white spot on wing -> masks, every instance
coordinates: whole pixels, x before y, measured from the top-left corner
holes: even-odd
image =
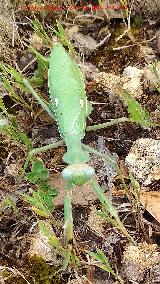
[[[58,105],[58,98],[55,98],[55,104],[57,108]]]
[[[81,97],[80,102],[80,104],[83,109],[83,99]]]

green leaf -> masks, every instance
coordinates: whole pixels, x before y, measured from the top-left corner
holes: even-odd
[[[27,46],[29,50],[36,56],[38,62],[40,62],[43,66],[44,67],[47,69],[49,64],[48,61],[48,59],[44,56],[31,46],[28,47],[29,46]]]
[[[48,65],[46,68],[46,65],[38,59],[37,58],[38,64],[38,68],[35,70],[34,75],[30,80],[31,85],[34,84],[39,87],[43,86],[44,80],[45,71],[47,71],[47,69]]]
[[[27,177],[28,181],[32,182],[34,184],[39,181],[44,181],[48,179],[49,175],[49,171],[44,167],[43,162],[37,159],[33,161],[32,166],[32,170],[31,172],[27,174]]]
[[[7,110],[4,104],[3,99],[0,95],[0,108],[3,112],[4,113],[7,115],[8,115]]]
[[[65,33],[65,29],[64,31],[63,27],[59,21],[57,19],[57,25],[58,31],[55,30],[56,35],[61,41],[63,45],[69,48],[69,52],[73,54],[75,54],[75,50],[73,46],[68,38]]]
[[[49,214],[37,208],[32,206],[32,211],[34,211],[37,215],[45,218],[49,218],[51,216]]]
[[[19,140],[22,144],[26,145],[28,149],[31,149],[32,147],[32,142],[31,141],[25,133],[18,130],[17,131],[17,135]]]
[[[51,39],[50,38],[45,31],[42,25],[38,19],[39,18],[36,18],[33,23],[33,27],[36,33],[39,37],[43,39],[43,41],[45,44],[50,46],[52,43]]]
[[[131,173],[130,171],[129,173],[129,177],[132,185],[136,192],[138,199],[140,196],[141,188],[139,183],[134,177]]]
[[[17,215],[19,213],[18,209],[16,205],[16,203],[13,198],[8,195],[6,195],[2,201],[1,206],[2,208],[0,209],[4,209],[4,208],[9,206],[10,207],[12,208],[14,213]]]
[[[47,213],[48,217],[53,212],[54,208],[54,204],[53,199],[57,196],[59,192],[58,189],[52,186],[45,181],[40,181],[36,180],[37,176],[35,177],[32,172],[27,175],[31,174],[30,175],[30,179],[33,183],[38,182],[39,186],[39,188],[37,192],[33,192],[32,196],[26,195],[24,195],[25,199],[34,207],[32,209],[38,214],[40,214],[40,216],[45,216]]]
[[[31,172],[27,174],[27,180],[32,183],[35,184],[37,181],[38,183],[39,177],[36,172]]]
[[[94,258],[97,262],[94,264],[99,267],[105,271],[111,273],[114,277],[115,275],[115,273],[111,267],[109,263],[108,259],[103,252],[103,251],[97,248],[96,253],[94,252],[87,251],[90,256]]]
[[[50,212],[53,212],[54,206],[53,199],[57,196],[59,192],[58,189],[52,186],[46,182],[42,181],[39,186],[39,193],[40,195],[47,207]]]
[[[145,126],[149,126],[153,124],[151,121],[151,119],[149,113],[144,109],[142,107],[134,98],[132,98],[130,94],[126,92],[125,92],[123,96],[122,97],[124,101],[127,105],[129,113],[130,113],[131,119],[132,121],[141,125],[145,127]]]

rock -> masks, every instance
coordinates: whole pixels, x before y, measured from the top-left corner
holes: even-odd
[[[158,84],[159,86],[160,82],[160,61],[158,61],[153,63],[148,65],[149,66],[144,67],[144,77],[146,86],[152,91],[152,90],[156,90]]]
[[[66,32],[70,40],[74,41],[75,46],[79,48],[80,52],[82,52],[86,55],[87,55],[91,54],[89,53],[96,49],[97,43],[97,41],[92,38],[92,37],[88,35],[83,35],[80,31],[79,33],[79,29],[77,25],[73,26],[70,29],[66,30]]]
[[[16,163],[12,163],[8,165],[7,165],[5,169],[5,176],[10,176],[10,175],[16,178],[18,176],[20,169],[20,165],[14,164]]]
[[[33,121],[32,119],[31,112],[27,109],[23,109],[19,110],[16,117],[17,121],[17,124],[19,128],[27,134],[31,131]]]
[[[155,52],[151,47],[147,46],[140,45],[140,52],[139,56],[142,58],[144,58],[147,63],[151,63],[152,62],[156,59],[156,55]]]
[[[144,283],[145,284],[156,284],[160,283],[160,263],[156,265],[151,268],[148,274]]]
[[[103,191],[109,190],[110,193],[112,190],[113,185],[113,181],[116,175],[117,175],[118,157],[115,153],[112,154],[106,146],[105,143],[105,139],[103,136],[99,136],[97,140],[97,145],[92,148],[97,148],[97,150],[101,153],[106,155],[107,158],[108,156],[108,162],[107,160],[92,154],[92,157],[89,163],[89,165],[95,168],[98,182],[100,182],[102,187],[105,190]]]
[[[101,236],[103,234],[104,230],[104,226],[106,222],[104,219],[97,214],[97,210],[95,206],[93,206],[92,205],[91,210],[88,217],[87,224],[90,228],[90,229],[96,233],[96,234]]]
[[[52,264],[57,266],[62,264],[62,259],[60,258],[59,257],[58,251],[51,246],[50,246],[48,242],[48,238],[44,235],[40,229],[38,229],[38,230],[34,235],[30,237],[31,243],[30,248],[28,252],[29,257],[35,257],[33,256],[41,257],[46,261],[51,262]],[[44,225],[46,226],[52,236],[53,234],[54,236],[54,232],[51,225],[47,222],[43,221]]]
[[[0,115],[0,130],[4,130],[2,129],[4,128],[8,125],[9,127],[9,120],[4,116]]]
[[[34,33],[30,36],[29,41],[32,47],[39,51],[40,51],[43,46],[43,39],[39,37],[36,33]]]
[[[141,138],[136,140],[136,141],[133,145],[128,155],[125,160],[126,163],[129,169],[134,175],[137,179],[145,185],[149,185],[150,184],[154,181],[156,181],[160,179],[160,140],[156,140],[149,138]]]
[[[34,55],[30,53],[24,52],[23,51],[23,55],[20,58],[18,64],[19,69],[24,72],[24,71],[27,67],[28,65],[30,69],[33,70],[34,70],[35,66],[35,60],[36,62]]]
[[[84,64],[79,64],[79,68],[80,67],[82,72],[83,72],[85,78],[89,80],[92,80],[96,74],[98,74],[99,71],[97,67],[91,63],[87,62],[82,63]]]
[[[128,91],[134,99],[135,98],[139,98],[143,94],[143,90],[141,80],[143,76],[143,70],[137,68],[133,66],[129,66],[125,68],[123,73],[122,76],[115,75],[111,73],[100,72],[94,75],[94,79],[97,84],[98,88],[106,92],[111,92],[119,96],[119,95],[123,95],[124,90]]]
[[[157,264],[160,260],[160,254],[157,250],[157,245],[155,244],[139,243],[138,246],[132,245],[128,245],[125,250],[124,253],[122,263],[122,273],[125,278],[130,281],[135,283],[141,283],[144,279],[146,271],[150,269],[153,265]]]
[[[158,0],[150,1],[152,0],[135,0],[134,2],[131,0],[130,0],[127,2],[130,6],[131,4],[132,9],[131,10],[132,16],[135,15],[140,15],[144,18],[148,20],[148,19],[153,18],[155,19],[156,16],[159,17],[160,11],[160,1]]]
[[[104,37],[105,38],[98,43],[94,38],[93,38],[89,35],[83,35],[80,31],[79,33],[79,28],[76,24],[74,27],[73,25],[70,29],[66,29],[66,32],[68,36],[71,41],[74,41],[74,45],[80,50],[80,52],[87,56],[89,56],[93,51],[97,49],[101,46],[108,40],[111,35],[110,33]]]
[[[115,75],[111,73],[101,72],[97,73],[99,74],[95,74],[94,79],[95,80],[97,84],[99,89],[101,89],[106,92],[111,91],[114,93],[116,92],[117,87],[120,83],[120,76]]]
[[[140,98],[143,93],[142,85],[141,80],[143,75],[143,71],[142,70],[137,68],[138,67],[131,66],[129,66],[124,69],[122,79],[123,85],[123,89],[127,91],[135,98]]]
[[[14,15],[13,10],[15,7],[15,3],[10,3],[14,1],[8,0],[0,0],[0,57],[1,61],[4,59],[6,63],[6,59],[8,62],[8,58],[11,60],[15,59],[15,55],[11,46],[14,47],[15,41],[17,45],[19,40],[18,33],[18,29],[16,24],[16,20],[14,19]]]

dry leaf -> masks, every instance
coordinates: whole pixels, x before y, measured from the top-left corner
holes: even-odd
[[[141,192],[140,199],[141,202],[144,207],[145,205],[146,210],[160,223],[160,192],[156,191],[152,191],[148,192]]]

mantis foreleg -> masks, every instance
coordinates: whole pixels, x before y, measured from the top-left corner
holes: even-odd
[[[23,176],[26,170],[29,163],[29,162],[33,156],[41,152],[44,152],[50,149],[56,148],[63,145],[64,144],[64,140],[60,140],[57,142],[55,142],[41,147],[33,149],[29,152],[27,157],[23,168],[22,175]]]

